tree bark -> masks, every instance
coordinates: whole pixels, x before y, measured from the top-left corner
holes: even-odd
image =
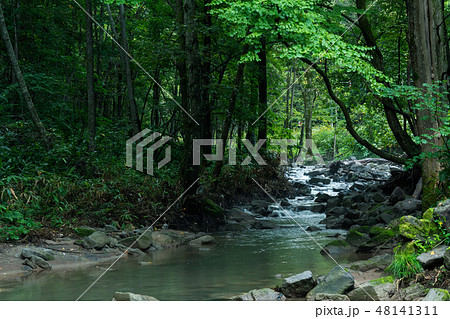
[[[85,10],[89,14],[85,16],[86,30],[86,49],[87,47],[86,56],[87,87],[88,107],[88,151],[92,153],[95,149],[96,119],[95,87],[94,89],[94,69],[93,36],[93,30],[92,21],[90,16],[92,16],[92,0],[85,0]]]
[[[258,62],[258,78],[259,100],[259,114],[266,112],[268,107],[267,92],[267,60],[266,41],[263,36],[261,39],[261,48],[258,54],[259,61]],[[260,140],[267,139],[267,112],[259,119],[258,124],[258,139]],[[266,150],[266,143],[261,148],[262,152]]]
[[[406,0],[408,23],[409,28],[408,33],[413,85],[425,94],[430,94],[429,90],[422,85],[426,84],[431,85],[443,81],[439,84],[442,91],[447,91],[448,71],[448,47],[443,1],[439,0]],[[436,132],[442,125],[441,120],[446,113],[443,107],[444,102],[439,96],[435,96],[439,110],[432,110],[429,106],[422,105],[417,111],[417,125],[419,136],[428,135],[433,138],[422,145],[422,152],[432,155],[423,160],[422,165],[423,191],[422,206],[424,210],[436,204],[439,175],[441,167],[437,152],[436,146],[442,146],[442,137]]]
[[[312,140],[312,119],[314,103],[314,89],[312,81],[313,75],[311,69],[306,73],[306,77],[307,83],[303,90],[304,110],[304,131],[306,143],[306,156],[312,156],[313,154],[312,149],[312,145],[310,141]]]
[[[135,99],[133,82],[130,64],[130,58],[127,54],[123,54],[124,60],[124,68],[126,77],[128,102],[129,105],[130,119],[132,123],[133,130],[133,134],[137,134],[140,130],[139,118]],[[124,5],[122,3],[119,7],[119,11],[121,28],[121,34],[122,46],[125,51],[129,53],[129,49],[128,38],[126,28],[126,22]]]
[[[30,113],[31,118],[39,134],[47,149],[51,149],[51,144],[48,138],[46,130],[37,113],[35,109],[34,104],[31,97],[26,84],[12,45],[8,32],[1,3],[0,4],[0,32],[6,48],[8,57],[12,66],[13,71],[17,80],[19,84],[22,96]]]

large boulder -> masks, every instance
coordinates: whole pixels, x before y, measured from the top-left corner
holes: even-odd
[[[180,246],[182,244],[182,240],[178,238],[174,238],[174,236],[170,236],[169,234],[165,234],[161,232],[152,232],[152,246],[157,249],[159,250],[167,248],[171,248]]]
[[[129,247],[144,250],[149,249],[152,244],[153,241],[151,232],[150,231],[138,236],[132,236],[119,240],[119,244]]]
[[[28,248],[23,248],[21,254],[22,258],[29,258],[32,256],[36,256],[41,258],[47,261],[55,259],[54,255],[54,251],[50,249],[35,247],[37,248],[26,247]]]
[[[354,277],[350,273],[343,270],[341,266],[336,266],[322,279],[307,295],[307,300],[314,300],[315,296],[320,293],[329,294],[337,294],[341,295],[345,293],[354,288]]]
[[[426,295],[426,291],[424,287],[419,283],[416,283],[404,289],[400,290],[399,295],[400,295],[400,299],[404,301],[411,301],[418,300]]]
[[[431,288],[425,298],[424,297],[423,301],[450,301],[450,294],[448,290],[443,289]]]
[[[354,229],[350,229],[350,230],[347,235],[346,240],[351,246],[358,247],[362,245],[367,242],[370,238],[368,234],[362,233]]]
[[[316,286],[316,281],[311,271],[305,271],[305,272],[286,278],[282,281],[281,292],[286,296],[292,298],[301,298],[306,296],[308,292],[312,290]]]
[[[331,181],[330,179],[323,176],[316,176],[318,177],[314,177],[310,178],[309,183],[315,185],[321,185],[319,184],[327,185],[331,183]]]
[[[314,296],[314,301],[350,301],[349,297],[345,295],[337,294],[331,294],[319,293]]]
[[[310,211],[314,213],[322,213],[325,211],[326,207],[326,205],[324,204],[319,204],[315,203],[313,204],[306,204],[297,206],[294,208],[298,211]]]
[[[399,216],[406,215],[412,215],[417,216],[421,214],[422,201],[414,198],[409,198],[411,199],[406,199],[395,204],[394,207],[394,213]]]
[[[389,229],[385,229],[384,231],[369,240],[363,244],[364,245],[359,246],[358,251],[365,252],[371,251],[372,250],[377,247],[382,246],[386,246],[390,247],[394,245],[394,241],[393,240],[396,236],[395,232],[393,230]]]
[[[251,203],[253,212],[260,215],[264,216],[268,216],[271,212],[269,210],[269,206],[271,203],[267,201],[263,200],[253,200]]]
[[[112,302],[113,301],[157,301],[159,300],[151,296],[144,295],[131,293],[132,292],[115,292],[113,296]]]
[[[282,301],[286,300],[286,297],[281,293],[269,288],[265,288],[261,289],[255,289],[249,292],[239,296],[233,297],[233,300],[238,301]]]
[[[427,219],[419,219],[415,217],[411,216],[402,216],[398,221],[394,221],[395,223],[394,231],[398,232],[398,234],[407,239],[416,239],[425,238],[432,234],[434,223]]]
[[[102,232],[97,231],[86,237],[84,238],[81,243],[84,248],[89,249],[93,249],[93,248],[97,249],[101,249],[107,245],[110,244],[111,240],[109,236]]]
[[[352,246],[348,243],[346,241],[340,240],[335,240],[325,245],[321,251],[321,254],[328,254],[332,256],[341,255],[348,255],[354,253],[356,250],[356,248]]]
[[[430,251],[420,254],[417,258],[417,259],[420,263],[424,269],[431,269],[437,266],[439,266],[443,264],[444,259],[444,255],[447,249],[447,246],[440,246]]]
[[[311,191],[311,187],[301,182],[295,182],[294,181],[293,186],[295,189],[295,193],[296,195],[305,196],[310,195],[312,190]]]
[[[50,269],[53,267],[47,261],[40,257],[32,255],[29,259],[31,263],[36,265],[43,269]]]
[[[450,229],[450,199],[447,199],[447,200],[441,203],[435,208],[434,209],[434,216],[442,222],[442,228],[446,229]]]

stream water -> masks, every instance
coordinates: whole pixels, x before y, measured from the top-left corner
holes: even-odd
[[[273,287],[281,284],[282,278],[310,269],[315,275],[324,275],[336,265],[329,257],[321,255],[319,245],[324,245],[332,240],[329,236],[341,232],[334,230],[323,230],[306,234],[295,222],[306,228],[311,225],[323,227],[318,223],[326,216],[308,211],[297,211],[294,207],[314,202],[311,197],[298,197],[289,201],[291,205],[285,208],[288,213],[273,207],[274,215],[265,219],[281,225],[279,229],[255,230],[216,233],[212,235],[217,239],[216,245],[208,247],[184,247],[152,252],[145,257],[122,259],[117,263],[83,296],[82,300],[110,300],[115,291],[126,291],[153,296],[161,300],[226,300],[233,296],[256,288]],[[99,266],[74,270],[37,273],[19,282],[7,284],[0,292],[0,300],[75,300],[104,272]],[[333,182],[329,185],[313,187],[312,193],[325,192],[334,196],[338,190],[347,188],[350,184]],[[287,174],[292,181],[303,181],[309,178],[304,174],[312,168],[293,167]],[[345,263],[350,260],[338,260]],[[139,263],[145,262],[146,266]]]

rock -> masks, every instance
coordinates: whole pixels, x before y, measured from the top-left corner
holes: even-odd
[[[393,220],[395,219],[395,216],[386,212],[383,213],[379,215],[378,216],[377,220],[387,225],[388,224]]]
[[[349,297],[345,295],[337,294],[331,294],[319,293],[314,296],[314,301],[350,301]]]
[[[32,256],[36,256],[41,258],[47,261],[56,259],[53,255],[54,255],[54,251],[50,249],[40,248],[23,248],[21,254],[22,258],[29,258]]]
[[[368,286],[364,288],[359,287],[353,290],[348,293],[348,298],[352,301],[379,301],[379,298],[373,286]]]
[[[111,225],[105,225],[104,228],[105,231],[108,232],[117,232],[118,230],[117,228]]]
[[[264,288],[262,289],[256,289],[249,292],[245,294],[239,296],[233,297],[233,300],[238,301],[282,301],[286,300],[286,297],[281,293],[277,292],[272,289],[268,288]]]
[[[450,246],[446,251],[444,255],[444,265],[447,270],[450,270]]]
[[[32,272],[33,270],[33,268],[27,265],[23,265],[21,268],[22,271],[28,272]]]
[[[418,300],[420,298],[425,296],[426,294],[425,288],[419,283],[416,283],[404,289],[400,290],[400,296],[401,300],[408,301]]]
[[[129,255],[134,256],[142,256],[146,255],[142,250],[135,248],[128,248],[128,246],[125,246],[121,244],[117,244],[116,247],[124,252],[125,252]]]
[[[341,199],[338,197],[331,197],[327,202],[327,210],[330,210],[336,207],[340,206],[341,203]]]
[[[113,301],[157,301],[159,300],[151,296],[144,295],[131,293],[132,292],[115,292],[113,296],[112,302]]]
[[[200,237],[189,242],[189,245],[193,246],[206,245],[210,245],[215,243],[215,238],[209,235],[205,235],[201,237]]]
[[[342,216],[348,213],[349,211],[349,209],[344,207],[335,207],[327,211],[327,216],[331,215],[336,216]]]
[[[385,245],[389,242],[391,242],[391,244],[394,244],[393,240],[396,236],[395,232],[391,229],[387,229],[383,231],[383,232],[367,241],[363,245],[359,246],[358,251],[365,252],[366,252],[370,251],[376,247],[383,245]]]
[[[394,278],[391,276],[387,276],[389,277],[384,277],[370,281],[361,285],[360,287],[363,288],[369,287],[373,287],[377,296],[379,301],[385,301],[389,300],[392,295],[394,295],[394,294],[396,290],[396,286],[394,282]]]
[[[406,215],[410,215],[414,214],[415,216],[419,215],[421,211],[422,201],[417,199],[411,198],[403,201],[401,201],[394,205],[394,213],[400,216]]]
[[[353,276],[349,273],[344,271],[340,266],[336,266],[326,275],[324,279],[307,294],[307,300],[314,300],[315,295],[320,293],[329,294],[344,294],[350,290],[354,288],[354,280]]]
[[[325,211],[326,205],[324,204],[308,204],[304,205],[297,206],[294,208],[298,211],[310,211],[314,213],[322,213]]]
[[[182,242],[181,240],[173,238],[167,234],[164,234],[160,232],[152,232],[152,246],[159,250],[167,248],[171,248],[180,246]]]
[[[430,251],[420,254],[417,258],[417,259],[420,263],[424,269],[431,269],[437,266],[439,266],[443,264],[444,259],[444,255],[447,249],[447,246],[440,246]]]
[[[307,173],[304,175],[308,175],[309,177],[313,177],[326,174],[327,173],[327,169],[320,169],[318,170],[314,170]]]
[[[301,298],[306,296],[308,292],[312,290],[316,286],[316,282],[311,271],[307,271],[284,279],[281,286],[281,291],[286,297],[293,298]]]
[[[271,213],[269,209],[269,205],[272,203],[262,200],[253,200],[251,203],[253,212],[260,215],[264,216],[268,216]]]
[[[443,202],[438,204],[438,205],[434,210],[434,216],[439,219],[443,223],[442,227],[445,229],[450,229],[450,199],[447,199],[447,200]]]
[[[111,243],[111,238],[106,235],[106,234],[102,232],[97,231],[86,237],[84,238],[81,243],[84,248],[89,249],[93,249],[93,248],[97,249],[101,249],[107,245]]]
[[[425,298],[424,297],[423,301],[450,301],[450,294],[448,290],[443,289],[431,288]]]
[[[287,199],[283,198],[280,202],[280,206],[282,207],[286,207],[291,205],[289,201]]]
[[[373,201],[377,203],[381,203],[386,201],[386,199],[384,195],[382,193],[378,192],[376,193],[374,193],[370,196],[372,200]]]
[[[277,225],[269,221],[263,220],[257,220],[252,224],[250,225],[252,229],[275,229],[279,228]]]
[[[147,232],[142,234],[143,235],[138,235],[132,236],[119,240],[118,243],[127,247],[136,248],[143,250],[149,249],[152,244],[153,240],[152,239],[152,235],[150,231]]]
[[[32,269],[36,269],[38,266],[33,262],[29,259],[28,258],[24,260],[23,265],[29,266]]]
[[[391,263],[393,258],[393,256],[388,254],[385,254],[385,255],[373,257],[367,260],[359,261],[352,263],[349,267],[349,269],[363,272],[374,269],[378,269],[383,270],[387,268]]]
[[[389,198],[389,203],[393,205],[401,201],[405,200],[405,194],[402,188],[398,187],[396,187],[392,193]]]
[[[31,263],[36,265],[43,269],[51,269],[52,267],[47,261],[40,257],[32,255],[29,259],[31,262]]]
[[[316,196],[315,202],[322,203],[326,203],[331,197],[331,196],[325,193],[318,193]]]
[[[400,235],[408,239],[415,239],[423,237],[428,237],[432,230],[432,222],[426,219],[420,219],[420,220],[415,217],[411,216],[403,216],[398,220],[397,224],[394,228],[395,231],[398,231],[399,235]]]
[[[306,196],[311,194],[311,188],[307,185],[301,182],[295,182],[293,185],[294,188],[296,188],[296,192],[297,194],[302,196]]]
[[[362,245],[367,242],[370,238],[368,234],[361,233],[356,230],[352,229],[351,229],[347,235],[346,240],[346,242],[350,244],[351,246],[358,247]]]
[[[313,231],[318,231],[322,230],[321,228],[313,225],[309,226],[306,228],[306,231],[315,232]]]
[[[356,248],[352,246],[345,241],[341,240],[336,240],[329,243],[324,246],[321,252],[321,254],[328,254],[332,256],[340,255],[344,255],[354,253],[356,250]]]
[[[318,185],[320,183],[324,184],[322,185],[327,185],[331,183],[331,180],[322,176],[323,177],[314,177],[310,178],[309,183],[314,185]]]

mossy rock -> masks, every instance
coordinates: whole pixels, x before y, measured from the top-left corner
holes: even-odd
[[[428,219],[418,219],[412,216],[404,216],[399,219],[397,224],[394,229],[399,235],[405,238],[410,239],[421,239],[435,233],[437,229],[434,223]]]
[[[377,278],[379,279],[370,280],[369,282],[372,286],[376,286],[384,284],[389,283],[393,284],[395,280],[393,276],[385,276],[387,277]]]
[[[356,248],[352,246],[348,243],[346,241],[340,240],[336,240],[331,242],[324,246],[322,252],[321,250],[321,254],[325,254],[327,253],[331,255],[335,255],[352,253],[356,251]]]
[[[415,254],[416,252],[416,246],[414,242],[415,241],[410,241],[405,243],[401,246],[397,247],[394,251],[395,253],[399,253],[400,252],[406,254]]]
[[[422,218],[423,219],[429,220],[430,221],[434,221],[434,208],[430,208],[424,212]]]
[[[396,237],[396,233],[392,230],[390,229],[386,229],[378,235],[372,238],[361,246],[360,245],[359,250],[364,251],[368,251],[387,242],[391,239],[395,237]]]
[[[351,229],[347,235],[346,240],[346,242],[355,247],[358,247],[362,245],[370,239],[368,235],[360,232],[356,230],[352,229]]]
[[[225,210],[210,199],[209,198],[205,198],[203,202],[204,210],[206,214],[215,218],[217,218],[219,219],[224,217],[225,215]]]
[[[433,288],[428,291],[427,296],[422,300],[425,301],[450,301],[450,294],[448,290],[443,289]]]
[[[79,236],[84,237],[90,236],[91,234],[95,232],[95,229],[94,229],[90,227],[76,227],[78,228],[74,228],[74,230]]]
[[[376,237],[376,236],[381,234],[382,233],[386,230],[385,228],[377,226],[373,226],[373,228],[372,226],[369,232],[370,237]]]
[[[357,230],[357,231],[361,233],[368,234],[369,234],[369,232],[371,228],[371,226],[361,226],[355,229]]]

